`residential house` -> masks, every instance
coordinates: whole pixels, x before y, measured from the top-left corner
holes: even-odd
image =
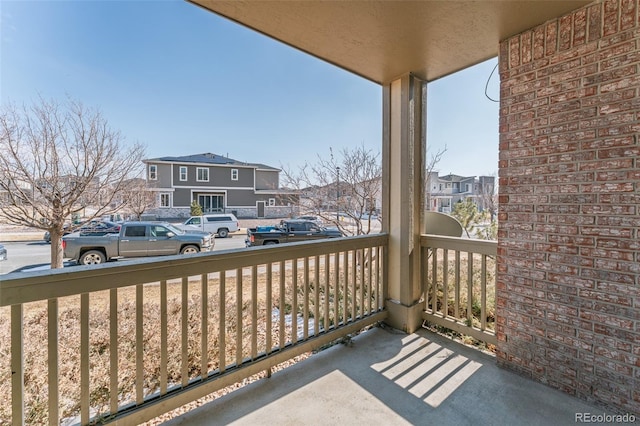
[[[21,180],[10,180],[6,178],[0,181],[0,206],[7,205],[11,205],[13,202],[20,203],[28,198],[33,197],[33,188],[32,183]]]
[[[426,202],[427,210],[449,213],[451,212],[455,203],[471,199],[481,212],[486,209],[495,210],[495,205],[492,201],[495,191],[495,178],[492,176],[462,176],[453,174],[449,174],[444,176],[439,176],[439,172],[430,172],[427,178],[426,186]]]
[[[144,160],[147,171],[147,184],[158,193],[158,208],[148,212],[154,214],[159,218],[185,217],[190,215],[190,206],[194,200],[202,207],[204,213],[232,212],[239,217],[281,217],[290,215],[297,204],[295,192],[279,189],[279,169],[258,163],[248,163],[211,153],[204,153],[177,157],[163,157]]]

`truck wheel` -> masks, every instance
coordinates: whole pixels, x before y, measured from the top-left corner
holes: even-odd
[[[265,244],[263,245],[274,245],[278,243],[275,241],[267,241],[263,243]]]
[[[102,264],[106,262],[106,256],[101,251],[95,250],[90,250],[85,253],[80,257],[79,262],[82,265],[87,265]]]
[[[199,252],[199,248],[197,246],[193,245],[188,245],[184,247],[183,247],[181,251],[181,254],[194,254]]]
[[[224,228],[220,228],[217,233],[220,238],[227,238],[228,236],[228,229]]]

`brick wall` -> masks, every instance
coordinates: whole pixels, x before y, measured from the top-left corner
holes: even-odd
[[[551,386],[618,411],[640,413],[640,33],[638,0],[610,0],[593,4],[500,43],[501,106],[500,113],[500,157],[498,311],[499,364]]]

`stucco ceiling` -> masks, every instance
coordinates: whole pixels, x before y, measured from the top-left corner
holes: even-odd
[[[431,81],[496,56],[498,52],[499,41],[584,5],[591,1],[565,0],[491,0],[359,1],[247,1],[187,0],[204,8],[375,82],[384,84],[410,71],[424,80]]]

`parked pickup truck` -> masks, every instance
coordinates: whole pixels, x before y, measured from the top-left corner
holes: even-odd
[[[69,258],[82,265],[100,264],[114,258],[123,257],[141,257],[198,253],[212,250],[214,243],[212,235],[207,232],[189,232],[183,231],[168,223],[162,222],[127,222],[122,225],[118,234],[109,234],[102,236],[78,236],[78,234],[71,234],[63,237],[64,258]]]
[[[247,247],[264,245],[288,243],[293,242],[327,238],[337,238],[343,236],[341,231],[335,228],[326,228],[319,225],[315,221],[301,220],[288,220],[282,221],[279,225],[250,228],[247,231],[247,238],[246,243]]]
[[[230,232],[235,232],[239,230],[239,225],[238,220],[233,214],[227,213],[229,214],[211,214],[200,216],[192,216],[182,224],[176,226],[178,228],[189,232],[195,230],[199,230],[216,234],[221,238],[227,238]]]

